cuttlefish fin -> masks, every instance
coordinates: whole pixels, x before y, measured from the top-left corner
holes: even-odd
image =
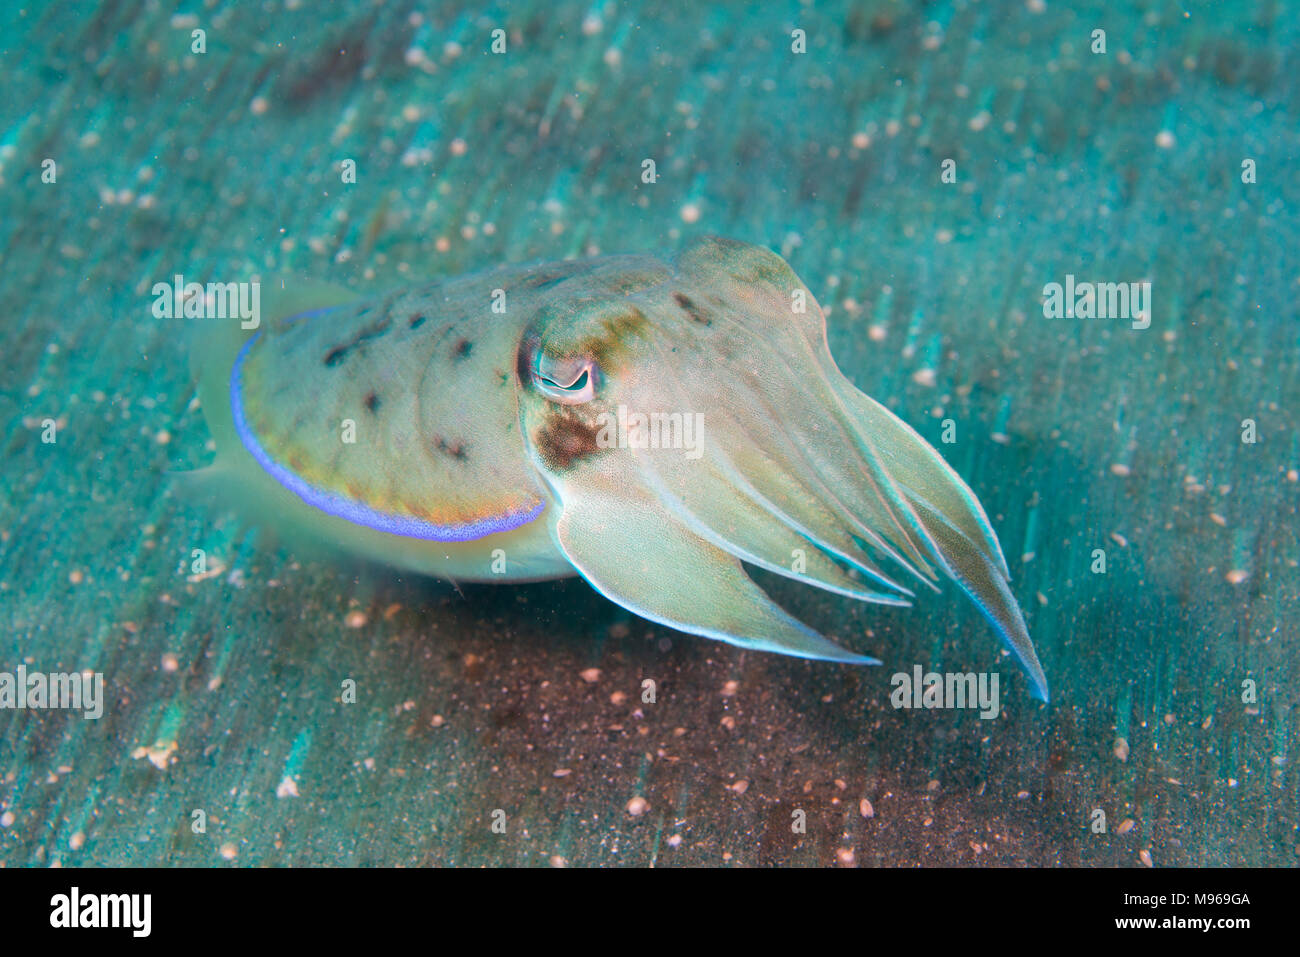
[[[219,464],[223,465],[238,452],[241,443],[230,415],[230,375],[237,356],[251,338],[262,334],[273,335],[286,324],[355,300],[356,293],[322,281],[290,276],[265,277],[260,284],[260,320],[257,326],[246,325],[237,317],[199,322],[194,325],[189,348],[190,373],[197,381],[198,395],[204,415],[217,447]]]
[[[879,660],[850,652],[798,621],[778,606],[749,578],[738,559],[689,531],[642,493],[632,493],[608,481],[585,480],[580,489],[565,488],[563,510],[555,529],[557,544],[578,572],[601,594],[644,618],[684,631],[750,649],[775,652],[802,658],[860,664],[879,664]]]
[[[217,501],[244,514],[268,528],[292,532],[284,523],[282,506],[264,494],[269,480],[261,468],[251,459],[241,443],[231,412],[230,376],[237,357],[249,340],[259,335],[274,335],[286,325],[356,300],[356,293],[322,281],[290,276],[263,277],[260,286],[260,321],[255,327],[245,323],[237,316],[194,323],[189,344],[189,366],[191,377],[196,380],[197,397],[217,451],[213,463],[197,470],[169,472],[171,488],[181,497],[194,501]]]

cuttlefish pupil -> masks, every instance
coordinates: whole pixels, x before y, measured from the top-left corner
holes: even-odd
[[[554,379],[540,371],[535,371],[532,380],[533,386],[550,401],[564,405],[579,405],[589,402],[594,396],[598,387],[599,374],[593,360],[586,360],[576,372],[558,373]]]
[[[823,311],[789,266],[766,248],[703,237],[672,257],[620,256],[500,269],[360,300],[336,289],[286,281],[264,300],[263,315],[275,317],[250,337],[235,324],[214,340],[211,323],[200,325],[201,400],[220,452],[211,474],[263,509],[267,520],[391,564],[454,580],[517,582],[579,574],[606,597],[653,622],[749,648],[832,662],[879,663],[841,647],[789,615],[748,577],[743,562],[859,601],[906,606],[913,595],[894,575],[927,585],[953,579],[971,596],[1024,668],[1038,697],[1047,698],[1047,683],[1014,596],[998,539],[973,491],[915,431],[844,378],[829,353]],[[707,443],[691,450],[600,440],[600,421],[616,411],[667,422],[676,414],[707,424]],[[503,315],[484,307],[505,289],[511,309]]]

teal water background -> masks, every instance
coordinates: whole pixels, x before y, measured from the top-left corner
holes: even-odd
[[[390,3],[0,3],[4,96],[0,101],[0,424],[0,669],[102,670],[109,702],[98,722],[61,712],[0,711],[0,863],[9,864],[881,864],[1287,865],[1300,861],[1296,760],[1300,295],[1300,12],[1288,3],[794,3],[723,6],[561,3],[462,5]],[[179,273],[201,282],[300,273],[368,290],[515,261],[671,249],[705,231],[763,244],[782,253],[827,309],[831,348],[844,373],[934,441],[979,495],[998,530],[1054,699],[1034,702],[976,610],[952,587],[906,611],[861,605],[761,577],[790,611],[886,664],[863,670],[762,656],[670,632],[630,616],[577,580],[514,588],[446,585],[294,553],[227,512],[172,496],[165,472],[211,458],[188,367],[185,322],[152,317],[150,287]],[[892,710],[887,699],[895,670],[984,670],[1002,662],[1004,716]],[[1093,281],[1152,281],[1152,324],[1043,318],[1042,287],[1070,275]],[[221,573],[190,580],[191,549],[205,548]],[[644,678],[658,682],[657,703],[639,702]],[[358,682],[357,704],[339,701],[346,678]],[[343,160],[357,161],[357,183],[341,183]],[[206,30],[206,53],[191,53],[193,29]],[[1106,53],[1091,52],[1092,30],[1106,30]],[[506,30],[507,52],[490,52],[495,28]],[[939,444],[949,417],[958,441]]]

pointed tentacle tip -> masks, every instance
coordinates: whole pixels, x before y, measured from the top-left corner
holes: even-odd
[[[1024,648],[1018,648],[1009,642],[1011,652],[1025,676],[1029,679],[1031,695],[1046,704],[1050,703],[1050,696],[1047,678],[1043,667],[1032,644],[1026,631],[1024,635]]]
[[[1020,671],[1029,682],[1029,689],[1031,696],[1046,704],[1050,703],[1050,694],[1046,674],[1031,645],[1026,653],[1009,641],[1006,641],[1007,650]]]
[[[1045,704],[1050,703],[1050,695],[1045,676],[1041,672],[1037,675],[1031,674],[1029,676],[1031,683],[1031,695]]]
[[[807,656],[810,660],[833,662],[854,665],[864,665],[877,666],[881,665],[882,661],[871,656],[854,653],[842,648],[838,653],[811,654]]]
[[[847,663],[861,665],[878,666],[882,665],[882,660],[866,655],[854,655],[849,658],[845,659]]]

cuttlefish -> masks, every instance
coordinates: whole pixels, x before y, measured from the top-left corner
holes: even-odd
[[[823,310],[785,261],[764,247],[703,237],[670,258],[621,255],[494,270],[363,298],[329,287],[281,279],[262,291],[265,320],[256,330],[200,333],[200,399],[218,448],[218,460],[202,474],[260,504],[278,520],[356,554],[453,581],[518,582],[580,575],[608,599],[653,622],[742,647],[826,661],[879,664],[876,659],[847,650],[788,614],[748,576],[742,562],[860,601],[905,606],[914,595],[898,578],[933,586],[945,576],[958,582],[992,623],[1045,701],[1048,686],[1009,582],[1008,567],[988,518],[970,488],[910,426],[848,382],[829,353]]]

